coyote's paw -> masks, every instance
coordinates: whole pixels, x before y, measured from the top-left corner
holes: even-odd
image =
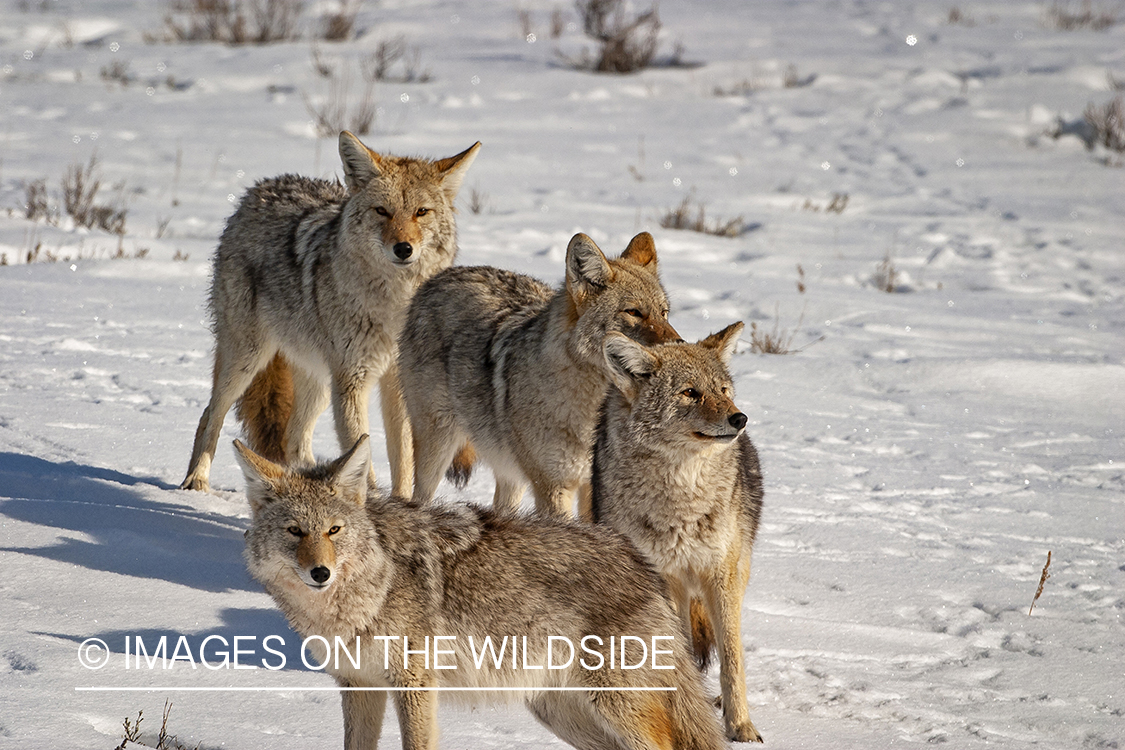
[[[737,742],[763,742],[762,737],[751,721],[748,719],[733,726],[728,726],[727,733],[728,739]]]
[[[195,474],[189,474],[180,485],[180,489],[189,490],[193,490],[203,492],[210,492],[209,482],[207,478],[198,476]]]

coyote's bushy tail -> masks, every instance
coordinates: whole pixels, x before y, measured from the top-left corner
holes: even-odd
[[[471,443],[466,442],[457,452],[445,474],[447,480],[458,489],[463,489],[471,478],[473,465],[478,457]]]
[[[693,656],[700,671],[706,672],[710,664],[715,645],[715,636],[713,626],[701,599],[693,598],[690,605],[690,614],[692,645]]]
[[[286,459],[286,431],[293,410],[294,388],[290,365],[279,352],[273,358],[266,367],[256,375],[250,386],[236,404],[236,414],[243,426],[249,446],[257,454],[274,462],[284,464]]]

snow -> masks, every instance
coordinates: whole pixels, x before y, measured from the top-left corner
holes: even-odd
[[[662,3],[662,56],[682,41],[689,66],[612,77],[571,70],[555,49],[575,57],[587,43],[575,29],[551,41],[547,0],[528,2],[538,41],[525,42],[512,3],[426,0],[366,5],[357,42],[319,45],[325,58],[354,60],[382,39],[405,33],[434,80],[378,84],[374,149],[444,157],[484,142],[460,197],[460,263],[488,263],[558,282],[567,239],[578,230],[618,253],[637,230],[654,233],[677,330],[694,340],[737,319],[792,335],[790,356],[751,353],[748,333],[731,366],[766,477],[766,504],[742,616],[751,713],[769,748],[896,748],[932,742],[959,748],[1111,748],[1125,745],[1125,188],[1120,157],[1044,131],[1112,98],[1106,72],[1125,80],[1125,20],[1103,32],[1047,29],[1043,3],[978,2],[960,7],[972,24],[948,24],[948,2]],[[339,174],[334,141],[316,139],[302,96],[324,97],[328,86],[311,70],[308,40],[260,47],[145,43],[162,24],[162,4],[93,0],[9,8],[0,19],[0,229],[0,471],[0,743],[5,747],[111,748],[120,741],[122,720],[143,710],[151,744],[167,698],[170,730],[188,747],[274,748],[342,744],[339,700],[327,676],[301,668],[296,636],[246,572],[240,554],[248,513],[229,448],[216,457],[213,495],[177,491],[209,390],[208,258],[235,197],[256,179],[285,172]],[[206,636],[284,636],[290,665],[284,670],[123,669],[124,637],[186,639],[196,653]],[[45,177],[55,203],[65,169],[97,154],[104,202],[119,198],[129,208],[125,236],[24,219],[25,183]],[[442,706],[442,746],[513,749],[561,745],[519,706]],[[743,216],[745,231],[733,239],[659,228],[659,216],[691,195],[712,220]],[[78,664],[78,645],[97,636],[114,650],[110,667],[92,672]],[[890,258],[906,291],[888,295],[872,283],[880,261]],[[316,451],[332,457],[336,441],[327,417],[317,425]],[[461,496],[484,504],[492,492],[484,471]],[[169,688],[272,687],[284,692],[176,692]],[[99,71],[117,61],[129,70],[129,85],[103,80]],[[387,477],[382,433],[373,414],[375,465]],[[1051,574],[1031,616],[1028,612],[1049,550]],[[88,686],[152,688],[150,692],[78,692]],[[383,744],[398,746],[398,725],[389,713]],[[789,64],[810,84],[781,87]],[[475,189],[486,206],[478,215],[468,209]],[[239,434],[229,418],[223,444]],[[825,210],[846,193],[843,211]]]

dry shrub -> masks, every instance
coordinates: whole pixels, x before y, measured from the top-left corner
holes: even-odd
[[[535,36],[534,31],[534,23],[531,11],[526,8],[520,7],[517,10],[517,17],[520,28],[520,32],[521,38],[529,39]]]
[[[108,83],[119,83],[123,88],[128,86],[134,77],[130,74],[128,62],[117,59],[102,67],[100,71],[100,77]]]
[[[813,73],[802,78],[799,74],[797,68],[794,64],[788,64],[783,74],[782,82],[783,88],[799,88],[811,85],[817,79],[817,74]]]
[[[151,747],[155,750],[188,750],[186,746],[181,743],[176,736],[170,734],[168,730],[168,720],[172,704],[170,700],[166,700],[160,729],[156,738],[156,745],[152,746],[142,742],[140,736],[140,726],[143,720],[143,711],[139,711],[135,722],[131,722],[127,717],[123,723],[124,731],[121,742],[114,750],[127,750],[129,743],[146,748]]]
[[[374,123],[376,114],[375,85],[376,80],[361,62],[361,94],[355,107],[349,106],[352,83],[352,68],[345,60],[339,71],[324,62],[314,47],[313,64],[320,74],[329,79],[328,92],[317,104],[307,93],[302,92],[307,111],[313,118],[318,137],[334,138],[343,130],[348,130],[358,135],[367,135]]]
[[[760,328],[757,323],[752,321],[750,334],[751,342],[751,353],[784,354],[798,353],[817,342],[823,340],[824,335],[796,349],[792,348],[792,342],[802,325],[807,305],[807,299],[803,306],[796,325],[791,329],[782,329],[780,325],[779,305],[775,304],[775,310],[774,321],[772,329],[767,331]],[[796,267],[798,276],[796,284],[798,292],[803,295],[806,290],[804,269],[799,263]]]
[[[693,210],[692,203],[692,196],[688,194],[677,208],[668,210],[660,219],[660,227],[670,229],[685,229],[716,236],[729,237],[735,237],[742,233],[745,219],[741,216],[725,221],[718,219],[708,222],[705,213],[705,206],[701,203]]]
[[[790,347],[798,327],[792,330],[780,328],[779,306],[775,306],[775,318],[772,331],[763,331],[755,321],[751,321],[751,352],[757,353],[780,354],[788,354],[794,351]]]
[[[34,221],[42,219],[51,224],[57,223],[58,217],[58,209],[50,207],[47,190],[47,182],[44,178],[28,182],[25,186],[25,215],[27,219]]]
[[[1100,107],[1090,102],[1084,112],[1084,119],[1093,132],[1092,142],[1086,143],[1091,149],[1095,143],[1100,143],[1109,149],[1120,153],[1125,152],[1125,98],[1119,95],[1111,101]]]
[[[875,273],[872,277],[872,284],[877,288],[885,292],[892,293],[896,291],[897,285],[898,270],[896,268],[890,251],[888,251],[884,258],[876,267]]]
[[[346,41],[353,38],[355,34],[355,23],[363,0],[343,0],[340,5],[339,10],[326,14],[323,19],[320,37],[327,41]]]
[[[752,78],[745,78],[728,86],[717,85],[713,87],[712,94],[717,97],[740,96],[748,96],[765,88],[765,84],[756,76]]]
[[[624,0],[577,0],[576,6],[586,35],[600,43],[601,47],[595,59],[590,59],[584,51],[583,59],[576,63],[579,67],[588,68],[599,72],[628,73],[643,69],[650,65],[656,52],[661,24],[655,7],[630,19],[626,17]]]
[[[1095,11],[1090,0],[1084,0],[1079,9],[1072,8],[1072,3],[1068,1],[1055,1],[1046,11],[1044,19],[1044,26],[1059,30],[1073,30],[1090,29],[1100,31],[1107,29],[1115,24],[1117,20],[1116,15],[1112,12],[1099,9]]]
[[[823,206],[807,198],[801,208],[808,211],[819,212],[822,210],[826,213],[833,213],[842,214],[848,205],[849,197],[849,193],[833,193],[828,204]]]
[[[948,24],[955,25],[974,26],[975,22],[971,15],[962,11],[957,5],[950,8],[947,19]]]
[[[303,0],[173,0],[170,11],[165,18],[166,37],[171,41],[189,42],[214,41],[235,45],[255,43],[261,44],[298,39],[297,21],[303,8]]]
[[[124,235],[125,229],[126,209],[114,206],[96,204],[98,190],[101,186],[100,181],[95,175],[97,164],[96,154],[91,156],[85,168],[80,164],[73,164],[68,167],[62,181],[63,205],[67,214],[72,217],[77,226],[89,228],[96,227],[115,234]]]
[[[404,36],[400,35],[378,42],[374,51],[361,59],[360,64],[365,79],[373,81],[395,80],[406,83],[416,82],[421,83],[430,82],[431,76],[429,70],[421,70],[421,53],[419,48],[409,46]],[[401,62],[401,75],[392,77],[392,69]]]
[[[564,13],[559,7],[552,11],[550,23],[550,38],[557,39],[561,37],[566,28],[566,22]]]
[[[489,208],[491,202],[488,195],[474,186],[470,192],[469,210],[475,215],[480,214]]]

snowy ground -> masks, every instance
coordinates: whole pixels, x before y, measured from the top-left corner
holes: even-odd
[[[364,9],[358,42],[320,46],[325,59],[355,58],[381,39],[405,33],[433,81],[379,84],[377,124],[364,141],[382,151],[446,156],[483,141],[460,202],[461,263],[490,263],[558,281],[567,239],[582,230],[616,253],[637,230],[654,232],[678,331],[694,339],[737,319],[791,333],[796,355],[752,354],[748,340],[731,365],[767,479],[766,507],[743,613],[751,713],[771,748],[892,748],[932,742],[959,748],[1125,747],[1125,177],[1119,156],[1043,135],[1058,115],[1073,123],[1088,102],[1108,102],[1107,71],[1125,81],[1125,7],[1101,2],[1124,21],[1104,31],[1045,28],[1045,2],[976,2],[959,6],[968,23],[949,24],[950,3],[698,1],[661,4],[663,56],[680,40],[691,66],[610,78],[570,69],[554,50],[576,56],[585,42],[577,29],[549,39],[551,1],[527,2],[537,41],[527,42],[512,2],[387,1]],[[0,258],[0,451],[0,746],[113,748],[123,719],[142,709],[153,732],[166,698],[173,702],[169,727],[187,747],[279,748],[341,745],[339,698],[332,692],[173,693],[167,687],[330,687],[326,675],[304,671],[124,670],[123,638],[185,635],[195,648],[209,635],[295,636],[245,572],[240,556],[246,515],[239,473],[226,447],[218,453],[211,495],[176,491],[209,390],[208,257],[234,198],[256,179],[284,172],[338,173],[334,141],[315,139],[303,99],[328,91],[311,67],[309,41],[257,47],[144,43],[161,26],[162,4],[95,1],[6,4],[0,22]],[[120,198],[128,210],[125,237],[24,218],[25,183],[46,177],[55,204],[63,172],[97,152],[104,201]],[[561,746],[519,707],[442,708],[443,747],[506,748]],[[712,217],[745,221],[735,239],[659,228],[659,216],[690,194]],[[77,662],[78,643],[102,637],[115,652],[109,668],[90,672]],[[880,292],[871,280],[888,255],[899,274],[900,293]],[[1049,550],[1052,572],[1032,616],[1027,613]],[[492,492],[486,471],[463,495],[484,503]],[[152,687],[144,693],[78,693],[85,686]],[[337,452],[330,425],[320,422],[317,451]],[[100,77],[114,61],[126,66],[128,86]],[[787,66],[811,84],[783,88]],[[387,476],[381,435],[375,435],[376,465]],[[384,744],[396,748],[399,730],[389,717]],[[484,210],[469,211],[473,189]]]

